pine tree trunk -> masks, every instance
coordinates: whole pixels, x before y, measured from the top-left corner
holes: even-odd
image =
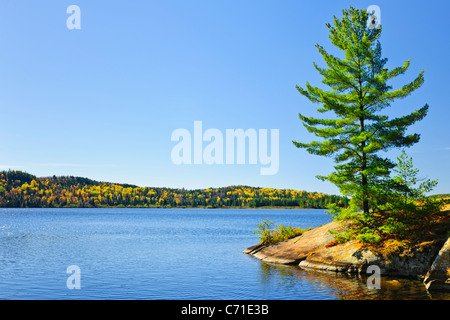
[[[362,181],[363,195],[363,210],[365,214],[369,212],[369,202],[367,198],[367,178],[363,173],[362,177]]]
[[[366,170],[367,164],[367,156],[365,152],[363,151],[366,145],[365,141],[362,141],[361,146],[362,144],[362,164],[361,168],[362,172],[361,171],[362,183],[362,190],[363,206],[363,210],[364,214],[368,213],[369,211],[369,205],[367,188],[368,184],[367,177],[365,173],[363,172]],[[360,124],[361,132],[364,132],[364,118],[360,118]]]

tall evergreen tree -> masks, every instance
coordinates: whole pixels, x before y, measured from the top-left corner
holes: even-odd
[[[337,164],[334,172],[327,176],[317,176],[323,180],[327,180],[337,185],[342,193],[348,196],[363,209],[363,215],[370,216],[374,208],[380,200],[380,194],[394,164],[390,159],[381,157],[378,152],[394,148],[408,147],[419,141],[420,134],[406,134],[407,128],[427,115],[428,104],[408,115],[391,119],[381,112],[392,104],[394,100],[407,97],[424,83],[423,71],[411,82],[398,89],[393,90],[388,81],[406,72],[410,64],[408,59],[402,66],[389,70],[386,66],[387,59],[382,57],[380,39],[382,28],[370,28],[367,23],[369,16],[368,11],[351,7],[345,10],[341,19],[334,17],[334,26],[327,24],[330,34],[331,43],[343,52],[343,58],[330,54],[320,45],[316,45],[326,64],[325,69],[314,63],[315,68],[323,78],[322,83],[328,86],[331,90],[325,90],[307,83],[304,88],[296,86],[297,90],[310,101],[322,106],[316,110],[321,113],[333,112],[335,116],[324,118],[310,117],[298,114],[307,131],[324,140],[307,143],[292,141],[299,148],[305,148],[310,154],[333,157]]]

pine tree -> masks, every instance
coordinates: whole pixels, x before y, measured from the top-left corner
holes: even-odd
[[[426,197],[426,193],[430,192],[438,183],[438,180],[422,179],[418,177],[419,170],[413,167],[412,158],[408,157],[404,150],[401,155],[397,159],[398,163],[394,171],[397,175],[394,177],[393,181],[398,184],[398,187],[396,188],[402,203],[406,204],[409,202],[416,200],[420,200]],[[422,181],[418,187],[414,186],[421,181]]]
[[[376,232],[380,237],[387,238],[392,237],[412,239],[419,236],[425,231],[429,231],[433,225],[438,223],[448,215],[441,210],[444,206],[450,202],[449,199],[432,197],[427,197],[426,194],[432,190],[438,183],[438,180],[422,179],[418,177],[419,170],[413,167],[412,159],[403,151],[401,155],[397,158],[398,162],[394,171],[396,174],[390,181],[390,187],[386,196],[387,200],[385,204],[378,207],[376,221],[378,232]]]
[[[396,166],[390,159],[381,157],[379,151],[408,147],[419,141],[420,134],[406,134],[407,128],[427,115],[428,105],[407,115],[391,119],[381,112],[395,100],[407,97],[424,83],[424,70],[411,82],[398,89],[394,89],[387,82],[405,73],[410,65],[410,59],[401,66],[390,70],[386,67],[387,59],[382,57],[380,39],[382,28],[369,28],[367,23],[369,16],[368,11],[351,7],[345,10],[341,19],[334,17],[334,26],[327,24],[330,34],[331,43],[343,52],[343,59],[327,52],[323,46],[316,45],[327,66],[323,68],[314,63],[315,68],[323,78],[322,83],[330,87],[328,91],[306,83],[305,88],[295,86],[299,92],[313,103],[322,105],[316,110],[321,113],[334,113],[333,117],[321,118],[308,117],[298,114],[307,131],[324,140],[307,143],[292,141],[297,148],[305,148],[310,154],[333,157],[336,163],[335,171],[327,176],[318,176],[319,179],[327,180],[337,185],[343,194],[352,197],[352,203],[358,205],[363,211],[363,216],[369,218],[380,200],[380,196],[391,171]]]

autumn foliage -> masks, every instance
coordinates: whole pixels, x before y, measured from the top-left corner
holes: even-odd
[[[140,187],[133,185],[101,182],[79,177],[39,177],[20,171],[0,171],[0,207],[40,207],[45,208],[62,207],[189,207],[219,208],[224,207],[241,207],[246,208],[271,207],[325,208],[332,203],[344,207],[348,205],[348,199],[344,197],[313,192],[242,186],[234,186],[193,190],[149,187]]]

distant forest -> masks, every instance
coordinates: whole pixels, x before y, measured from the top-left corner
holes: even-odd
[[[75,208],[116,207],[167,208],[224,208],[228,207],[245,208],[278,207],[325,208],[333,202],[342,207],[348,206],[349,200],[345,197],[314,192],[243,186],[234,186],[192,190],[168,188],[146,187],[139,187],[134,185],[100,182],[85,178],[69,176],[37,177],[25,172],[24,171],[0,171],[0,207],[35,208],[60,208],[64,207]]]

